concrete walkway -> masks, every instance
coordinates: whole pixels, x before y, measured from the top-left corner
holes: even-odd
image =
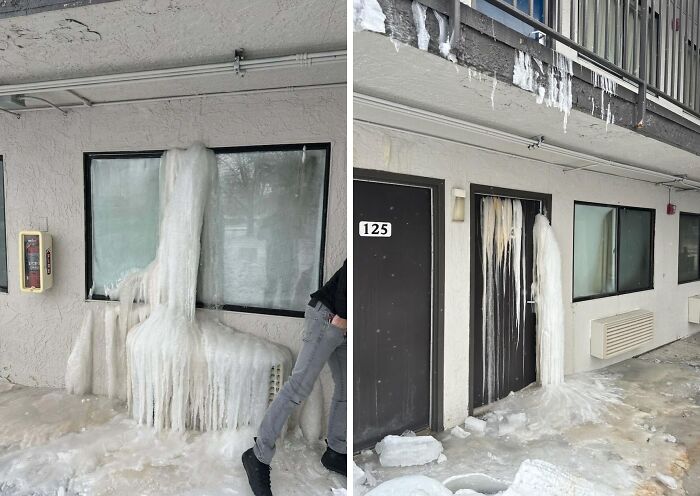
[[[382,467],[376,454],[368,451],[355,457],[356,464],[368,473],[369,482],[357,487],[355,494],[365,494],[382,482],[406,475],[425,475],[442,482],[450,477],[472,473],[483,473],[507,483],[512,481],[521,463],[527,459],[543,460],[553,464],[564,473],[583,479],[604,494],[619,496],[700,495],[700,334],[596,372],[569,376],[565,387],[547,392],[537,387],[530,387],[495,404],[486,417],[486,433],[472,432],[465,440],[447,431],[434,436],[443,443],[446,462],[400,468]]]

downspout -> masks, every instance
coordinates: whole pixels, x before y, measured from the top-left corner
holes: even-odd
[[[452,25],[450,41],[451,45],[451,52],[456,58],[456,49],[457,43],[461,42],[461,0],[452,0],[452,6],[451,10],[450,21]]]
[[[644,127],[644,122],[646,110],[647,84],[647,39],[649,19],[649,0],[641,0],[642,15],[640,28],[639,55],[640,59],[639,64],[639,78],[641,81],[638,87],[636,117],[636,121],[635,128],[639,128]]]

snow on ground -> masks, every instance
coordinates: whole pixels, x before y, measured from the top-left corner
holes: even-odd
[[[190,432],[182,434],[171,432],[156,433],[152,428],[138,425],[128,417],[124,403],[95,396],[74,396],[55,389],[12,386],[2,380],[0,384],[0,495],[5,496],[88,496],[136,495],[143,496],[208,496],[251,495],[240,461],[240,454],[252,444],[252,429],[241,432],[222,431],[206,433]],[[272,485],[276,496],[305,496],[343,494],[339,489],[345,487],[347,479],[327,471],[319,462],[325,447],[320,444],[308,447],[297,430],[281,443],[273,464]]]
[[[413,477],[426,487],[435,487],[431,480],[443,483],[431,492],[427,490],[420,495],[475,494],[454,481],[469,474],[483,474],[465,478],[478,485],[490,480],[496,484],[492,490],[477,494],[502,494],[496,488],[500,482],[510,487],[503,495],[541,496],[541,489],[529,491],[526,476],[533,473],[549,473],[553,480],[573,481],[586,487],[584,494],[598,496],[609,494],[620,496],[700,495],[700,333],[637,358],[628,360],[602,370],[568,377],[565,386],[544,389],[531,387],[494,404],[481,423],[471,419],[462,428],[471,434],[465,437],[458,431],[454,434],[449,430],[434,436],[442,444],[447,461],[409,467],[383,467],[376,453],[368,450],[355,457],[355,462],[364,473],[357,472],[355,478],[355,494],[361,496],[377,490],[382,483],[407,476]],[[370,496],[390,495],[403,484],[399,479],[384,491],[372,492]]]

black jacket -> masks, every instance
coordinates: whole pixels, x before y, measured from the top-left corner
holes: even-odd
[[[311,301],[319,301],[335,314],[347,320],[347,288],[346,267],[347,261],[345,261],[342,266],[331,278],[326,284],[317,291],[311,295]]]

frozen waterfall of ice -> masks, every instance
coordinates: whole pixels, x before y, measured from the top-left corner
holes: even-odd
[[[534,242],[534,259],[532,292],[536,306],[537,320],[537,341],[538,381],[542,386],[557,385],[564,382],[564,311],[562,293],[561,270],[561,259],[559,247],[548,219],[543,214],[538,214],[536,218],[533,232]]]
[[[483,305],[482,310],[483,376],[483,391],[488,403],[496,400],[499,387],[500,356],[497,352],[496,337],[498,333],[509,332],[515,342],[519,343],[523,329],[524,310],[526,302],[526,291],[521,287],[525,281],[525,271],[523,242],[525,238],[521,200],[503,199],[489,196],[482,199],[481,231],[482,247],[482,272],[483,282],[482,297]],[[514,296],[511,309],[516,318],[514,328],[506,331],[499,326],[499,321],[496,317],[502,309],[498,306],[502,303],[505,288],[512,277],[514,281]]]
[[[93,359],[92,347],[93,317],[92,311],[88,310],[83,319],[77,340],[74,344],[66,366],[65,381],[67,392],[74,394],[87,394],[92,392],[92,381]]]
[[[191,429],[206,431],[257,426],[269,402],[272,368],[281,364],[283,374],[289,374],[291,357],[287,350],[263,339],[228,328],[215,319],[195,310],[200,256],[209,257],[211,267],[221,267],[214,226],[218,205],[218,185],[216,181],[216,162],[213,152],[199,143],[186,150],[169,150],[161,162],[161,220],[156,258],[146,269],[130,273],[109,295],[120,302],[118,307],[110,306],[105,311],[106,376],[109,397],[126,399],[132,417],[140,423],[153,426],[158,430],[169,429],[180,431]],[[87,341],[93,326],[86,322],[69,363],[67,377],[82,377],[73,370],[91,371]],[[220,282],[214,272],[202,273],[204,289],[212,301],[220,301]],[[89,389],[77,387],[83,382],[76,380],[67,381],[70,392],[83,393]]]

